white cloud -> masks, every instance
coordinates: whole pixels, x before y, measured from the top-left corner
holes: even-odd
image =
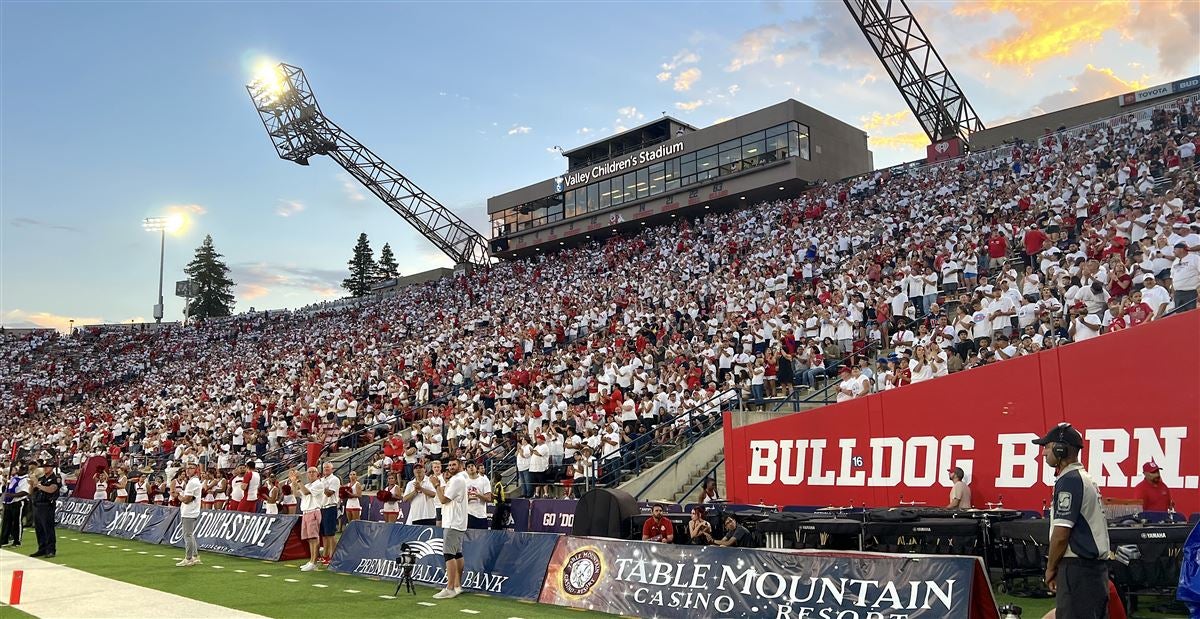
[[[737,84],[733,84],[728,87],[727,91],[730,97],[736,96],[736,95],[740,90],[740,86]]]
[[[347,173],[341,173],[338,177],[342,184],[344,194],[347,199],[354,202],[366,201],[366,196],[362,191],[361,186],[352,176]]]
[[[638,111],[636,107],[631,106],[628,106],[617,109],[617,113],[622,118],[632,120],[640,120],[644,119],[644,114]]]
[[[690,90],[693,84],[700,79],[702,73],[700,69],[695,67],[691,67],[683,71],[676,77],[673,88],[676,92],[681,92]]]
[[[670,80],[673,74],[669,71],[664,71],[656,74],[656,79],[660,82],[664,82]]]
[[[300,202],[288,200],[280,200],[275,209],[275,212],[278,216],[287,218],[300,213],[305,210],[305,206]]]
[[[577,129],[576,133],[580,135],[587,135],[593,132],[592,128],[586,127],[582,127],[578,129]]]
[[[700,107],[705,104],[704,100],[697,99],[697,100],[685,102],[677,102],[674,104],[675,108],[684,111],[692,111]]]
[[[529,134],[532,130],[532,128],[527,126],[514,125],[507,132],[508,135]]]
[[[73,319],[75,327],[91,324],[101,324],[106,321],[100,317],[70,316],[64,316],[48,312],[29,312],[19,309],[14,309],[3,313],[1,322],[5,328],[51,328],[64,332],[69,331]]]
[[[205,215],[208,211],[204,206],[197,204],[174,204],[166,206],[168,210],[174,210],[198,216]]]
[[[688,50],[684,49],[674,55],[671,60],[661,65],[661,68],[665,71],[672,71],[684,65],[699,63],[700,58],[697,54]]]

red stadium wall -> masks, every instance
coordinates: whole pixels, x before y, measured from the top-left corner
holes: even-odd
[[[1200,310],[1057,349],[810,411],[735,428],[725,419],[726,494],[731,502],[789,505],[892,506],[913,500],[940,507],[948,502],[950,484],[946,470],[957,465],[965,470],[977,509],[1001,500],[1006,508],[1039,509],[1050,494],[1054,471],[1041,462],[1039,448],[1029,442],[1059,422],[1069,421],[1084,434],[1086,447],[1081,458],[1108,498],[1134,498],[1143,463],[1155,458],[1180,513],[1200,512],[1200,321]]]

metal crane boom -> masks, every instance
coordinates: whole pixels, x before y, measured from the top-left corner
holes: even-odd
[[[946,67],[904,0],[858,0],[843,0],[864,35],[930,140],[935,143],[957,137],[966,143],[971,133],[985,128],[954,78]]]
[[[491,261],[487,240],[476,230],[322,114],[302,69],[281,62],[246,87],[280,158],[306,166],[311,156],[326,154],[459,265],[484,265]]]

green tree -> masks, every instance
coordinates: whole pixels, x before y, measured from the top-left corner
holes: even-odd
[[[216,252],[211,235],[207,235],[199,248],[195,251],[194,259],[184,268],[189,280],[196,282],[198,289],[198,295],[191,299],[188,309],[188,317],[193,318],[202,318],[229,316],[232,312],[235,302],[232,290],[234,283],[228,276],[229,269],[222,259],[223,255]]]
[[[378,261],[378,277],[382,280],[391,279],[399,277],[399,272],[398,265],[389,244],[385,243],[381,250],[380,257]]]
[[[361,232],[354,248],[352,257],[348,262],[350,275],[342,283],[342,287],[349,291],[352,297],[360,297],[365,296],[370,292],[371,286],[377,279],[377,269],[367,235]]]

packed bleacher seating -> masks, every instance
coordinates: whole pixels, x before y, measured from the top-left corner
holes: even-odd
[[[310,440],[348,448],[394,434],[371,472],[410,476],[414,465],[449,456],[481,460],[514,457],[525,496],[540,492],[549,472],[595,476],[593,464],[620,463],[623,445],[679,439],[695,420],[693,411],[714,415],[713,397],[730,389],[744,407],[764,407],[767,399],[832,385],[840,401],[1127,329],[1195,306],[1200,260],[1200,215],[1195,158],[1197,100],[1189,97],[1165,104],[1149,118],[1125,116],[940,164],[885,170],[751,207],[696,218],[410,287],[375,300],[342,306],[265,312],[160,329],[78,329],[71,336],[3,335],[0,352],[0,461],[18,453],[57,459],[68,469],[92,455],[104,455],[117,466],[163,468],[190,458],[227,472],[250,456],[288,464]]]

